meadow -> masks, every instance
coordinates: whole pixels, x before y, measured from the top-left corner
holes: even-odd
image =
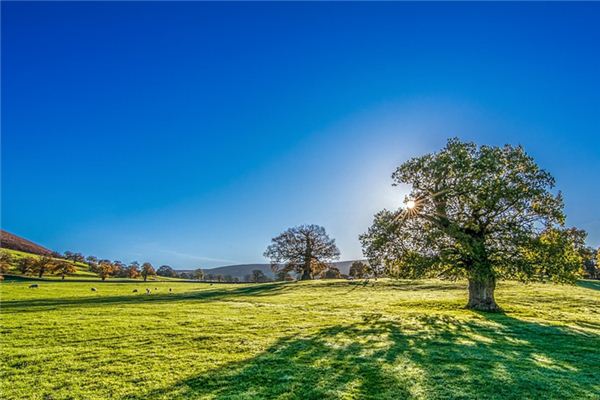
[[[382,280],[375,282],[324,281],[256,284],[223,284],[160,282],[137,283],[40,281],[37,289],[28,288],[29,282],[6,281],[1,284],[1,395],[2,399],[333,399],[600,399],[600,282],[582,281],[576,286],[500,283],[496,296],[505,313],[480,313],[464,309],[467,294],[465,282]],[[152,288],[152,295],[144,294],[146,286]]]

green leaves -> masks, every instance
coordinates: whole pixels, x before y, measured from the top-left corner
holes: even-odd
[[[569,241],[554,239],[551,247],[546,236],[542,239],[542,232],[553,232],[562,228],[565,218],[561,193],[552,193],[555,181],[548,172],[540,168],[521,146],[479,146],[453,137],[441,151],[411,159],[399,166],[393,174],[394,185],[409,184],[412,189],[408,198],[416,200],[418,206],[413,210],[383,211],[377,214],[369,231],[360,237],[365,253],[372,265],[393,270],[400,276],[425,276],[438,275],[450,278],[484,275],[517,278],[525,280],[552,278],[561,282],[570,281],[576,276],[573,266],[579,261],[569,255]],[[560,258],[536,258],[531,254],[544,254],[551,249],[557,254],[563,252]],[[542,268],[538,265],[545,262],[553,265]]]

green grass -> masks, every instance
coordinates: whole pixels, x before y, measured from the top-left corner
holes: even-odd
[[[1,282],[1,375],[2,399],[371,399],[599,399],[600,389],[600,289],[595,282],[583,282],[577,286],[500,284],[496,297],[505,309],[505,314],[485,314],[465,310],[466,284],[435,281],[380,281],[373,285],[360,282],[325,281],[301,283],[238,285],[164,282],[158,283],[107,283],[41,282],[39,289],[28,289],[28,282]],[[150,295],[132,293],[133,289],[160,288]]]

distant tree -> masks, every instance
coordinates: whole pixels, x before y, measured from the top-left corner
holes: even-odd
[[[253,282],[253,278],[252,274],[247,274],[245,275],[244,276],[243,281],[246,282]]]
[[[9,253],[3,251],[1,252],[0,253],[0,273],[4,273],[8,272],[14,263],[14,257]]]
[[[189,272],[180,272],[178,276],[179,278],[184,279],[195,279],[194,276],[194,274]]]
[[[263,256],[271,260],[271,267],[273,271],[284,270],[288,272],[293,271],[301,274],[301,279],[306,280],[311,279],[327,267],[326,262],[339,258],[340,252],[335,244],[335,240],[330,238],[326,233],[323,227],[316,225],[302,225],[287,230],[278,236],[272,239],[272,244],[269,245]]]
[[[205,274],[202,268],[197,268],[199,269],[194,270],[193,274],[193,278],[198,280],[202,280],[205,278]]]
[[[359,279],[365,278],[367,277],[369,272],[369,268],[367,264],[361,261],[354,261],[351,265],[349,272],[349,276]]]
[[[97,272],[100,278],[104,281],[109,277],[114,274],[117,270],[117,267],[112,263],[106,260],[104,260],[98,263]]]
[[[323,272],[322,277],[325,279],[339,279],[341,278],[341,274],[338,268],[334,267],[329,267],[328,269]]]
[[[285,270],[279,270],[275,272],[275,279],[278,281],[288,281],[293,280],[293,279],[289,272]]]
[[[62,280],[64,280],[66,275],[75,273],[77,270],[76,266],[71,262],[70,262],[63,260],[57,260],[55,266],[55,272],[59,274],[62,278]]]
[[[486,311],[494,311],[499,309],[494,297],[497,279],[512,278],[522,280],[553,280],[559,282],[572,282],[578,277],[580,269],[573,260],[574,239],[562,228],[564,222],[563,203],[560,193],[556,195],[550,191],[555,181],[549,173],[539,168],[534,161],[522,148],[508,145],[501,147],[479,146],[452,138],[441,151],[414,158],[401,165],[393,174],[394,185],[410,185],[413,189],[405,201],[407,208],[396,211],[384,210],[375,215],[374,223],[367,233],[361,236],[364,252],[371,266],[383,267],[396,276],[411,277],[436,276],[449,279],[466,278],[469,282],[469,308]],[[568,262],[560,262],[542,254],[549,249],[555,257],[568,256]],[[545,267],[539,264],[542,260],[549,262]]]
[[[205,275],[205,280],[210,281],[215,281],[216,279],[216,275],[211,273],[209,273]]]
[[[595,255],[596,253],[595,263],[594,278],[596,279],[600,279],[600,247],[596,250]]]
[[[86,259],[86,263],[96,263],[98,262],[98,258],[94,256],[87,256]]]
[[[222,282],[224,281],[224,277],[223,274],[217,274],[216,277],[217,282]]]
[[[160,276],[167,277],[175,277],[176,275],[175,269],[174,271],[172,267],[171,267],[167,265],[162,265],[156,270],[156,274]]]
[[[46,273],[53,273],[56,268],[56,261],[52,258],[48,256],[41,256],[35,260],[34,259],[33,266],[33,271],[38,274],[39,279]]]
[[[225,274],[227,275],[224,275],[223,280],[224,278],[224,282],[233,282],[233,276],[229,274]]]
[[[147,262],[143,264],[141,268],[141,274],[143,278],[144,281],[147,281],[148,276],[154,276],[156,273],[153,267],[150,263]]]
[[[71,261],[83,263],[87,260],[86,259],[81,253],[76,253],[68,251],[67,250],[64,254],[64,258]]]
[[[140,267],[138,262],[137,261],[133,261],[128,265],[126,269],[127,273],[127,277],[131,279],[135,279],[139,277],[140,275]]]
[[[239,283],[240,282],[240,278],[236,276],[233,278],[233,282],[235,283]]]
[[[251,281],[254,282],[264,282],[268,281],[268,277],[260,270],[256,269],[252,271],[251,277]]]
[[[129,273],[128,268],[123,262],[119,261],[113,261],[112,264],[113,265],[113,269],[112,276],[121,277],[119,278],[124,278],[128,277]]]
[[[16,265],[17,269],[21,274],[26,275],[34,272],[36,260],[32,257],[21,257],[16,261]]]

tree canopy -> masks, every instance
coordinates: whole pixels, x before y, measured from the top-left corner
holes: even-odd
[[[264,256],[271,260],[271,266],[274,272],[281,270],[288,272],[294,271],[300,274],[302,280],[312,279],[327,268],[326,262],[339,258],[340,252],[335,244],[335,240],[330,238],[323,227],[316,225],[301,225],[301,226],[290,228],[276,237],[272,239],[272,243],[265,251]]]
[[[551,193],[555,183],[552,176],[538,166],[522,147],[507,145],[502,147],[480,146],[451,138],[444,149],[438,152],[411,159],[400,166],[393,174],[394,185],[409,185],[411,190],[405,201],[406,207],[395,211],[384,210],[376,214],[372,225],[366,234],[361,235],[364,252],[372,266],[386,269],[388,273],[403,277],[435,276],[445,278],[467,278],[469,282],[469,307],[484,310],[498,310],[494,297],[496,279],[509,278],[524,280],[552,280],[558,282],[572,282],[578,275],[578,261],[572,234],[563,228],[565,218],[561,193]]]

